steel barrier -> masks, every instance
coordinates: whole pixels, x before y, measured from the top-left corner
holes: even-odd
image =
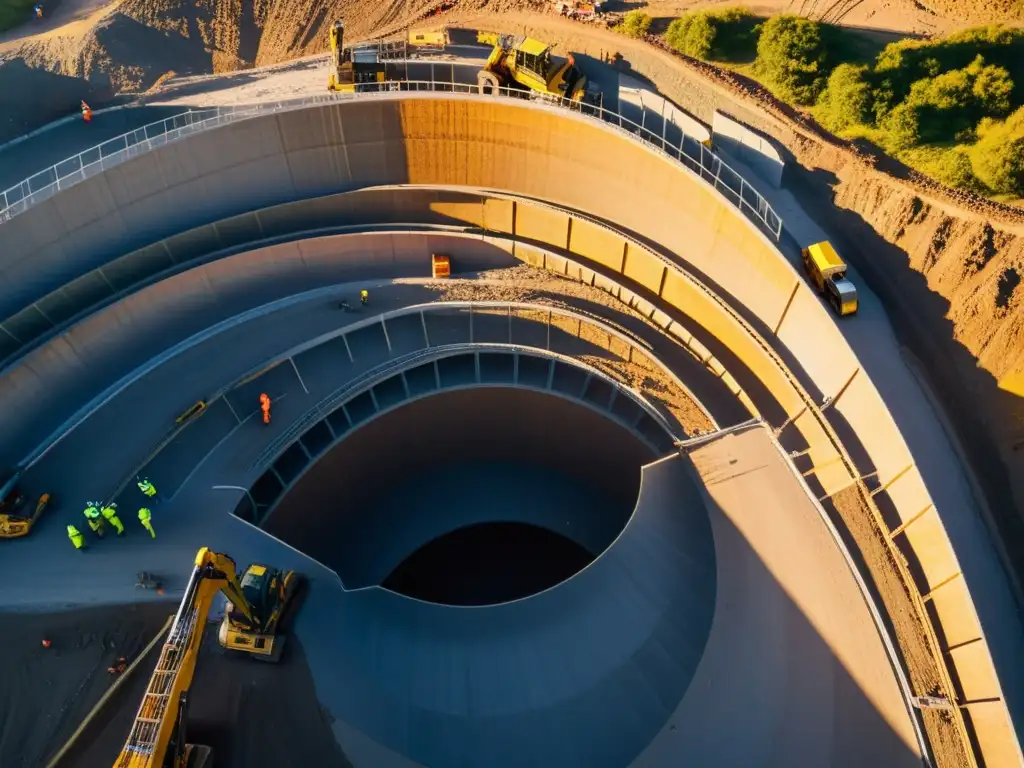
[[[5,190],[0,205],[0,225],[66,188],[150,150],[194,133],[263,114],[294,110],[314,105],[358,98],[370,98],[402,92],[430,92],[480,94],[479,86],[451,81],[402,80],[365,85],[366,90],[356,94],[327,94],[253,105],[220,107],[182,113],[128,132],[62,161]],[[661,120],[660,131],[647,128],[645,112],[640,125],[603,106],[584,104],[567,99],[502,86],[484,97],[532,101],[577,112],[599,120],[682,164],[714,187],[777,241],[781,238],[782,221],[764,197],[740,175],[704,144],[690,136],[675,122]],[[669,124],[680,137],[677,143],[667,135]]]

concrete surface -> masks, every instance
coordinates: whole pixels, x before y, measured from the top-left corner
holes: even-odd
[[[576,116],[531,106],[436,97],[348,104],[254,120],[190,139],[187,157],[176,144],[156,151],[80,185],[10,222],[22,237],[4,265],[5,273],[16,269],[31,254],[44,261],[60,251],[60,238],[83,240],[98,249],[127,249],[144,229],[152,239],[155,220],[167,221],[167,231],[275,201],[376,183],[456,183],[501,188],[570,204],[622,223],[690,262],[769,332],[781,327],[796,296],[808,310],[800,339],[779,346],[803,364],[799,375],[823,394],[837,395],[836,382],[859,379],[853,355],[843,360],[842,344],[823,306],[807,301],[807,286],[768,243],[722,203],[719,196],[650,151],[622,141],[616,134]],[[938,510],[972,590],[986,635],[1007,680],[1016,680],[1010,650],[1019,648],[1021,632],[1006,585],[991,565],[995,559],[967,491],[956,484],[957,462],[939,429],[934,442],[922,440],[914,456],[921,463],[924,455],[943,471],[925,480],[930,485],[947,481]],[[858,397],[852,387],[842,392],[844,415],[860,438],[867,439],[892,412],[902,428],[933,423],[923,399],[895,399],[882,406],[869,385]],[[897,432],[894,439],[861,446],[885,483],[898,477],[912,483],[917,474],[904,463],[907,453]],[[870,372],[872,378],[885,378],[889,369],[903,370],[901,360],[876,342],[875,351],[886,365]],[[922,540],[921,555],[938,552],[941,564],[949,561],[940,532]],[[657,274],[641,261],[633,269],[626,260],[624,274],[644,286]],[[905,495],[887,494],[896,507],[923,498],[923,489]],[[829,363],[816,368],[813,357],[825,349],[834,354]],[[867,318],[885,324],[867,305],[853,324]],[[641,197],[650,204],[629,209],[620,200]],[[244,185],[243,179],[264,178],[262,185]],[[633,185],[637,178],[646,185],[639,193]],[[999,697],[1000,691],[990,687],[983,692]]]

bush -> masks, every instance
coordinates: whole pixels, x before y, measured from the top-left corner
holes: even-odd
[[[983,57],[979,55],[966,70],[973,76],[972,92],[978,109],[984,116],[1006,116],[1011,110],[1011,98],[1014,87],[1014,83],[1006,69],[995,65],[984,65]]]
[[[648,32],[652,22],[652,18],[640,10],[636,9],[628,12],[625,16],[621,26],[623,33],[632,38],[644,38]]]
[[[757,45],[757,70],[770,86],[781,98],[800,104],[813,104],[825,86],[824,55],[819,24],[794,15],[782,14],[771,18],[762,25]]]
[[[957,148],[943,153],[941,157],[935,165],[934,175],[936,179],[950,187],[965,189],[978,192],[983,191],[982,186],[974,172],[971,160],[966,150]]]
[[[920,143],[920,126],[919,117],[916,109],[908,103],[903,103],[888,113],[879,126],[885,131],[886,149],[897,151],[915,146]]]
[[[999,121],[988,118],[982,121],[977,130],[980,140],[969,150],[973,171],[979,179],[996,193],[1024,196],[1024,106],[1004,121]]]
[[[921,79],[913,83],[906,99],[883,121],[883,125],[900,125],[902,130],[910,124],[905,112],[914,111],[918,140],[925,143],[941,142],[969,136],[977,123],[984,117],[1004,117],[1009,110],[1013,82],[1004,68],[986,64],[979,55],[970,65],[962,69],[948,71],[935,77]],[[901,113],[895,117],[891,116],[897,109]]]
[[[670,47],[688,56],[709,60],[729,60],[743,57],[747,48],[753,48],[753,34],[756,18],[744,8],[727,8],[719,10],[705,10],[689,12],[671,22],[664,37]]]
[[[708,59],[714,46],[717,30],[710,18],[710,14],[704,10],[687,14],[671,22],[666,32],[665,37],[667,44],[672,48],[688,56],[701,59]]]
[[[987,61],[1006,70],[1011,80],[1024,81],[1024,30],[993,25],[969,29],[933,40],[902,40],[888,45],[877,58],[874,71],[879,75],[878,110],[881,116],[907,97],[914,82],[952,70],[967,68],[979,54]],[[1018,103],[1024,94],[1017,94]]]
[[[822,124],[834,132],[841,131],[857,124],[866,124],[871,121],[873,100],[871,85],[868,79],[868,67],[849,64],[841,64],[835,68],[829,77],[827,86],[819,98],[817,115]]]

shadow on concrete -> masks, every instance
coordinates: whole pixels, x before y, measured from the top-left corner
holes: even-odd
[[[636,436],[604,415],[555,396],[517,388],[502,387],[438,393],[402,406],[348,432],[301,475],[285,493],[263,526],[267,532],[337,571],[346,589],[380,585],[402,561],[428,542],[465,526],[490,522],[517,522],[544,527],[567,537],[596,557],[611,544],[633,512],[640,485],[640,467],[656,457]],[[478,477],[504,478],[500,484],[478,482]],[[417,479],[423,486],[418,493],[409,481]]]
[[[1003,541],[997,549],[1010,554],[1005,566],[1018,585],[1024,572],[1024,519],[1016,501],[1011,476],[1024,465],[1024,455],[996,442],[992,434],[1006,434],[1014,416],[1024,409],[1022,398],[999,388],[996,378],[978,366],[976,358],[956,340],[954,324],[947,318],[949,302],[929,288],[925,276],[910,266],[909,254],[884,239],[856,213],[833,205],[819,190],[833,187],[838,180],[824,169],[810,172],[793,165],[788,181],[811,217],[825,223],[835,235],[837,244],[882,302],[900,342],[912,352],[926,377],[927,384],[945,406],[943,416],[956,432],[951,438],[962,447],[971,472],[976,476],[993,515],[986,520],[993,539]],[[857,464],[867,473],[874,469],[868,464],[858,463],[865,458],[861,453]]]

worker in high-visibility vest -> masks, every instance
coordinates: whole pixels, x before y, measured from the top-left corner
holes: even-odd
[[[365,307],[368,303],[368,290],[362,289],[360,295],[361,304]]]
[[[138,487],[143,494],[150,498],[155,497],[157,492],[155,486],[146,478],[137,481]]]
[[[67,534],[77,551],[85,548],[85,541],[84,537],[74,524],[69,524],[67,527]]]
[[[106,521],[109,522],[116,531],[117,535],[120,536],[124,534],[124,527],[116,513],[116,503],[111,503],[100,510],[101,514]]]
[[[148,508],[142,507],[138,513],[138,519],[143,526],[150,534],[152,538],[156,538],[156,534],[151,522],[152,513]]]
[[[261,393],[259,397],[260,405],[262,411],[264,424],[269,424],[271,420],[271,402],[269,396],[265,393]]]
[[[95,534],[101,538],[104,536],[104,525],[99,508],[99,504],[94,502],[90,502],[84,511],[84,515],[87,521],[88,526]]]

